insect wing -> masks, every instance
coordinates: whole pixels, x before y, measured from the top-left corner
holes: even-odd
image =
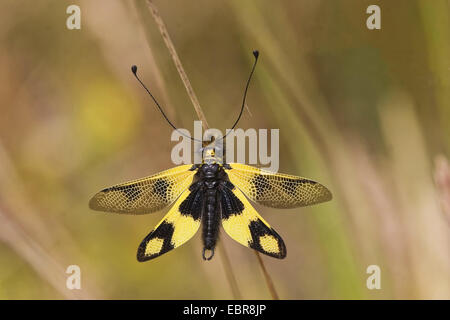
[[[201,223],[203,196],[200,191],[185,190],[162,220],[144,239],[138,248],[137,259],[142,262],[155,258],[167,252],[180,246],[194,236],[198,229]]]
[[[305,178],[286,174],[274,173],[250,166],[237,163],[231,163],[227,173],[230,180],[237,187],[251,200],[263,205],[275,208],[293,208],[303,206],[311,205],[331,200],[332,196],[331,192],[325,187],[319,183]]]
[[[220,206],[222,217],[222,225],[227,234],[232,238],[243,245],[251,248],[269,256],[281,259],[285,258],[286,254],[286,248],[282,239],[258,213],[249,202],[241,191],[229,183],[221,192],[221,201]]]
[[[179,197],[181,193],[191,185],[195,171],[190,171],[191,165],[181,165],[156,174],[149,177],[120,184],[105,189],[96,194],[89,202],[89,207],[94,210],[130,214],[143,214],[157,211],[169,205]]]

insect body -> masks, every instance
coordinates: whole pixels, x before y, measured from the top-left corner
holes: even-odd
[[[154,212],[175,202],[164,218],[148,236],[144,239],[139,247],[137,257],[139,261],[145,261],[159,256],[181,245],[191,238],[202,224],[203,258],[208,261],[212,258],[219,234],[220,224],[231,238],[244,245],[270,256],[281,259],[286,256],[286,248],[282,239],[257,212],[245,197],[263,205],[276,208],[290,208],[309,205],[330,200],[332,195],[327,188],[314,181],[300,177],[273,173],[250,166],[236,163],[223,164],[214,161],[198,165],[182,165],[146,178],[106,188],[94,196],[90,202],[90,207],[95,210],[140,214]]]
[[[143,214],[158,211],[172,204],[171,208],[162,220],[144,239],[138,248],[137,259],[142,262],[152,259],[180,246],[191,238],[202,225],[203,259],[209,260],[213,257],[221,226],[230,237],[242,244],[269,256],[281,259],[286,257],[286,248],[282,239],[258,213],[246,198],[272,208],[291,208],[310,205],[330,200],[332,196],[328,189],[315,181],[296,176],[274,173],[243,164],[235,163],[226,163],[215,157],[215,148],[205,148],[202,163],[197,165],[183,165],[161,172],[149,177],[109,187],[96,194],[88,204],[93,210],[130,214]],[[255,61],[245,91],[240,116],[244,107],[247,88],[255,67],[258,53],[254,51]],[[136,67],[132,67],[133,72],[161,111],[161,107],[136,75]]]

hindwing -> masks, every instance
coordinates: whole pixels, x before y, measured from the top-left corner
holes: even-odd
[[[222,220],[222,225],[227,234],[232,238],[243,245],[251,248],[269,256],[281,259],[285,258],[286,254],[286,248],[282,239],[275,230],[271,228],[269,224],[261,217],[246,198],[242,192],[233,186],[233,184],[228,182],[221,190],[221,201],[220,205]]]
[[[194,236],[200,226],[202,211],[203,195],[201,189],[196,189],[192,191],[188,190],[184,191],[177,201],[157,226],[147,235],[141,243],[138,249],[137,256],[138,261],[143,262],[157,257],[167,252],[180,246]]]

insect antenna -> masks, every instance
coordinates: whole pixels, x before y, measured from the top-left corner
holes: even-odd
[[[162,114],[165,119],[169,124],[172,128],[182,135],[189,138],[194,141],[198,141],[200,142],[202,141],[192,138],[192,137],[185,134],[176,128],[168,118],[164,112],[162,108],[156,99],[150,91],[141,80],[138,76],[137,73],[137,67],[138,66],[134,65],[130,68],[135,77],[141,85],[147,92]]]
[[[253,53],[255,60],[248,79],[246,84],[243,99],[242,104],[239,115],[232,127],[222,139],[226,139],[225,138],[235,127],[239,121],[242,115],[245,105],[247,93],[256,65],[258,60],[259,55],[259,51],[258,50],[254,50]]]

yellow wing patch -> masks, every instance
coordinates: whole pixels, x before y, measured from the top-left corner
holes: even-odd
[[[89,207],[94,210],[120,213],[135,214],[143,214],[157,211],[171,204],[183,191],[187,189],[192,182],[195,171],[190,171],[191,165],[183,165],[164,171],[148,177],[116,185],[105,189],[96,194],[89,202]]]
[[[186,189],[177,200],[174,205],[156,227],[147,235],[138,248],[137,257],[138,261],[143,262],[157,257],[167,252],[180,246],[190,239],[197,231],[200,225],[201,220],[200,216],[200,212],[195,216],[188,214],[184,214],[180,212],[180,206],[186,199],[189,195],[190,191]]]
[[[332,196],[331,192],[325,187],[319,183],[308,179],[296,176],[284,174],[274,173],[250,166],[237,163],[230,163],[231,169],[227,170],[230,181],[236,186],[251,200],[266,206],[277,208],[293,208],[303,206],[311,205],[331,200]]]
[[[145,256],[149,256],[157,254],[160,252],[164,243],[164,239],[155,237],[157,238],[155,238],[151,239],[146,245],[145,252]]]
[[[224,198],[221,205],[222,219],[222,225],[227,234],[232,238],[243,245],[251,248],[270,256],[281,259],[285,258],[286,254],[286,248],[282,239],[258,213],[249,202],[241,191],[234,187],[231,191],[235,198],[224,193]]]
[[[278,245],[278,241],[274,236],[270,235],[267,234],[267,235],[260,236],[258,240],[260,245],[265,251],[273,253],[279,253]]]

